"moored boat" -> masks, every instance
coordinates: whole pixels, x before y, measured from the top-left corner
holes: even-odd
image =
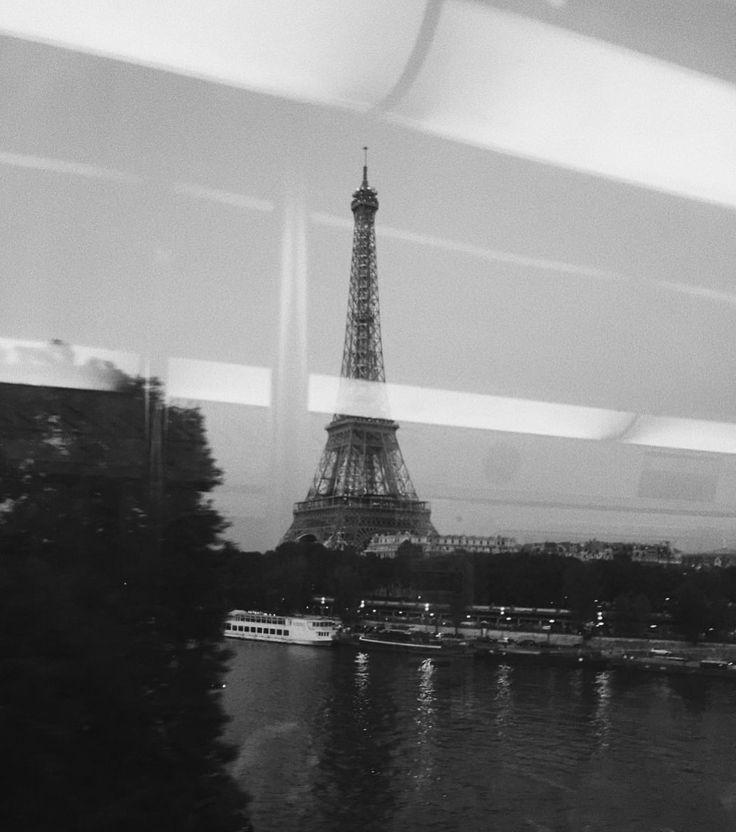
[[[340,624],[339,620],[321,616],[285,616],[258,611],[233,610],[228,615],[225,623],[224,636],[231,638],[311,646],[329,646],[333,644]]]
[[[445,659],[463,656],[472,656],[473,652],[467,642],[445,639],[431,635],[425,631],[406,629],[388,629],[370,633],[355,634],[349,640],[349,644],[362,651],[369,652],[391,652],[417,656],[422,658]]]
[[[606,669],[609,665],[609,659],[599,651],[576,647],[547,647],[546,645],[524,646],[476,642],[475,649],[479,655],[492,660],[508,663],[527,663],[543,665],[597,670]]]
[[[736,682],[736,663],[731,661],[718,658],[695,659],[673,654],[668,651],[652,651],[642,654],[632,653],[623,655],[612,660],[612,666],[620,670],[683,676],[691,676],[728,679]]]

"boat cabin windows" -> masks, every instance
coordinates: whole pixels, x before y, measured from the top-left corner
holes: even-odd
[[[313,621],[308,625],[315,629],[325,629],[323,628],[335,629],[337,626],[337,622],[333,621]]]
[[[237,621],[243,621],[253,623],[264,623],[278,625],[284,625],[286,622],[283,617],[265,613],[249,612],[240,612],[232,614],[231,618]]]
[[[273,636],[289,637],[291,631],[283,627],[286,622],[286,619],[274,616],[270,616],[253,614],[239,614],[232,616],[225,624],[225,632],[240,632]],[[266,623],[270,625],[275,625],[280,624],[281,626],[254,626],[255,622]],[[320,633],[317,635],[324,636],[330,636],[328,632]],[[243,621],[252,622],[248,624],[234,623]]]

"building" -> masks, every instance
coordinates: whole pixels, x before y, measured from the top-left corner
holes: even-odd
[[[681,559],[682,565],[700,569],[730,567],[736,566],[736,549],[722,548],[714,551],[692,554],[682,554]]]
[[[380,533],[373,536],[364,552],[382,558],[394,558],[402,544],[408,542],[421,548],[425,555],[430,556],[449,554],[458,551],[476,554],[496,554],[520,551],[516,539],[499,535],[486,537],[461,534],[443,535],[418,535],[407,532],[400,533]]]

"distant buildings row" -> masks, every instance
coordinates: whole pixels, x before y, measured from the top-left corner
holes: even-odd
[[[452,553],[460,550],[471,553],[496,554],[519,551],[519,545],[514,538],[501,536],[483,537],[459,534],[455,535],[419,535],[408,532],[399,533],[382,533],[374,535],[369,542],[364,554],[385,558],[395,558],[401,544],[409,543],[416,547],[420,547],[424,555],[433,556]]]
[[[634,562],[670,565],[682,565],[700,567],[736,565],[736,550],[724,550],[696,555],[686,555],[672,548],[669,542],[649,543],[612,543],[595,540],[584,542],[547,542],[519,544],[515,538],[499,535],[486,537],[461,534],[445,535],[420,535],[403,532],[378,534],[374,535],[365,550],[365,554],[385,558],[395,558],[402,544],[408,543],[421,549],[424,556],[438,556],[460,551],[475,554],[535,553],[577,558],[584,561],[597,560],[612,560],[618,557],[626,558]]]

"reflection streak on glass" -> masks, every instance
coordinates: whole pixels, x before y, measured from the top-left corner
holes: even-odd
[[[389,116],[399,124],[421,128],[460,142],[467,142],[657,190],[731,206],[736,202],[736,191],[732,177],[735,91],[729,83],[690,69],[483,4],[445,3],[432,49],[415,84]]]
[[[560,403],[538,401],[390,383],[382,383],[351,380],[353,403],[374,403],[379,397],[368,392],[371,387],[385,387],[389,400],[391,417],[402,421],[509,432],[572,438],[604,440],[616,438],[626,431],[635,417],[634,413]],[[337,376],[310,374],[308,405],[310,412],[334,413],[340,381]],[[381,413],[372,405],[363,410],[358,409],[350,411],[352,415],[379,418]]]
[[[269,368],[185,358],[170,357],[167,366],[167,391],[169,398],[205,400],[262,407],[271,407],[271,372]]]
[[[376,392],[371,396],[370,388],[385,387],[389,400],[391,418],[401,421],[503,432],[586,440],[615,441],[627,444],[736,455],[736,423],[649,415],[591,407],[398,384],[360,381],[351,381],[350,400],[354,406],[350,414],[372,418],[381,418],[383,414],[374,404],[380,397]],[[309,374],[308,408],[312,413],[334,413],[340,379],[335,376]],[[344,386],[340,395],[346,395]]]
[[[140,370],[141,358],[138,354],[96,347],[69,344],[58,339],[45,342],[0,337],[0,382],[6,383],[95,390],[116,390],[122,379],[122,374],[135,375]]]
[[[457,240],[426,234],[420,234],[406,229],[387,226],[380,224],[375,227],[380,238],[391,238],[422,247],[427,247],[455,253],[494,263],[498,262],[575,277],[587,278],[610,281],[627,281],[631,278],[627,275],[582,264],[537,257],[506,250],[477,245]],[[344,229],[352,229],[352,221],[324,212],[313,212],[309,215],[314,223],[321,226]]]
[[[104,167],[70,160],[16,153],[5,151],[0,151],[0,164],[7,166],[87,178],[108,181],[129,183],[137,183],[141,181],[139,177],[117,169]]]
[[[189,196],[195,199],[216,203],[240,209],[251,210],[266,213],[274,212],[274,205],[272,201],[246,194],[230,192],[198,185],[191,183],[178,181],[173,183],[173,190],[177,193]]]

